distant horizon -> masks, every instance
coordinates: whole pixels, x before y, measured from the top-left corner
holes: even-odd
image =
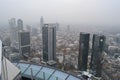
[[[120,27],[120,25],[118,24],[112,24],[114,25],[108,24],[92,24],[78,23],[74,24],[70,23],[62,23],[56,22],[60,24],[60,25],[63,25],[67,27],[67,25],[74,26],[83,26],[81,25],[85,26],[89,26],[96,27],[94,26],[99,27],[106,28],[109,27],[107,28],[112,27],[116,27],[114,28],[119,27]],[[36,27],[40,26],[40,22],[32,23],[25,23],[25,22],[22,18],[23,22],[24,27],[27,25],[34,26],[38,26]],[[8,20],[6,24],[0,24],[0,27],[9,27],[9,22]],[[55,22],[46,22],[45,20],[45,23],[57,23]],[[17,23],[17,19],[16,20],[16,25]],[[21,19],[21,18],[17,18],[19,19]],[[62,27],[64,26],[60,26]]]
[[[120,25],[120,0],[1,0],[0,4],[0,8],[1,12],[0,15],[0,25],[4,25],[8,24],[8,19],[13,18],[19,19],[19,18],[23,20],[25,24],[35,24],[40,22],[40,17],[43,16],[45,20],[45,22],[56,22],[64,24],[82,24],[105,25]]]
[[[109,27],[114,26],[120,26],[120,24],[101,24],[87,23],[68,23],[62,22],[64,23],[58,22],[53,22],[52,20],[50,21],[46,21],[46,20],[43,15],[44,21],[44,23],[58,23],[64,25],[83,25],[90,26],[88,25],[95,26],[111,26]],[[17,25],[17,20],[19,19],[23,20],[23,23],[25,25],[40,25],[40,19],[36,22],[32,22],[34,23],[26,21],[25,20],[21,18],[11,17],[14,18],[15,18],[16,22]],[[6,19],[6,23],[0,23],[0,27],[3,26],[9,26],[9,20],[11,19],[10,17],[7,21]]]
[[[61,28],[67,28],[68,25],[70,25],[71,30],[74,30],[72,31],[76,30],[82,32],[91,32],[89,33],[94,32],[102,32],[100,31],[104,32],[104,31],[114,34],[120,33],[119,29],[120,31],[120,25],[106,25],[92,24],[65,24],[57,22],[59,23]],[[40,23],[38,23],[30,24],[32,23],[28,24],[30,23],[27,24],[25,23],[23,19],[22,18],[23,22],[23,26],[25,30],[26,25],[29,25],[33,28],[40,28]],[[3,25],[0,24],[0,30],[9,28],[10,26],[9,25],[9,21],[7,24]],[[45,20],[45,23],[49,23],[51,22],[46,22]],[[17,21],[17,18],[16,19]]]

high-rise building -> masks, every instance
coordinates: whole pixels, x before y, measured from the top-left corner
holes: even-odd
[[[32,35],[33,36],[37,36],[38,34],[38,29],[36,28],[32,28],[31,36]]]
[[[18,28],[16,26],[16,22],[15,18],[11,18],[9,21],[10,31],[10,35],[11,47],[16,47],[16,44],[18,40]]]
[[[28,32],[19,32],[19,48],[21,55],[29,55],[30,53],[30,33]]]
[[[17,22],[18,31],[23,31],[23,21],[20,19],[18,19]]]
[[[43,16],[41,16],[40,21],[40,28],[42,32],[42,27],[44,27],[44,21]]]
[[[26,31],[31,33],[32,29],[30,25],[26,25]]]
[[[16,19],[15,18],[11,18],[9,21],[10,28],[11,27],[16,27]]]
[[[46,61],[52,60],[56,60],[56,27],[54,25],[50,24],[45,24],[43,28],[42,27],[42,31],[43,45],[43,60]]]
[[[58,27],[60,26],[59,23],[56,23],[56,31],[59,31],[60,28]]]
[[[89,51],[89,40],[90,34],[88,33],[80,33],[79,46],[79,50],[78,63],[78,68],[79,70],[86,71],[87,69],[88,53]]]
[[[19,69],[10,62],[6,57],[7,53],[6,55],[5,49],[3,45],[1,39],[0,42],[0,80],[20,80],[20,79],[21,74],[19,73],[21,73]]]
[[[11,63],[5,56],[6,51],[5,53],[4,50],[5,52],[4,48],[6,47],[2,47],[2,43],[0,40],[0,80],[83,80],[83,78],[81,74],[80,77],[73,75],[57,69],[53,67],[52,68],[48,66],[44,66],[39,64],[35,64],[23,62],[15,62]],[[51,66],[55,66],[56,65],[53,65],[57,63],[53,61],[48,61],[50,62],[46,62]],[[3,48],[3,52],[2,50]],[[3,54],[5,55],[2,55]],[[58,75],[59,74],[61,75]]]
[[[105,36],[103,35],[98,35],[94,34],[93,37],[92,47],[92,51],[91,60],[90,67],[93,72],[95,76],[100,77],[101,77],[101,73],[102,65],[101,60],[102,62],[102,54],[104,49],[105,41]]]

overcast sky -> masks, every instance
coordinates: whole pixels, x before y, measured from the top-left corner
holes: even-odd
[[[21,18],[24,22],[24,23],[28,24],[29,23],[38,23],[40,19],[41,16],[43,16],[45,20],[45,22],[57,22],[69,24],[69,23],[76,24],[103,24],[120,25],[120,0],[0,0],[0,24],[8,24],[8,19],[12,18],[13,17],[18,18],[16,19]]]

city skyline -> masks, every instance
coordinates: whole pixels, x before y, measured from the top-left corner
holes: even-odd
[[[7,0],[3,1],[0,2],[0,8],[1,12],[0,19],[1,17],[0,24],[0,69],[0,80],[40,80],[119,80],[120,78],[120,26],[120,15],[119,17],[120,11],[120,1],[118,0],[112,1],[114,0]]]

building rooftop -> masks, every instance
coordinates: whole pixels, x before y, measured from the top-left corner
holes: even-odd
[[[48,61],[47,62],[48,65],[52,65],[56,64],[56,61],[52,60]]]
[[[12,63],[19,68],[20,68],[21,72],[21,75],[24,77],[31,78],[32,76],[33,79],[46,80],[83,80],[71,74],[61,71],[51,67],[39,65],[27,63]]]
[[[2,66],[1,70],[2,72],[2,80],[15,80],[18,75],[20,74],[20,70],[7,59],[8,58],[3,57]]]

